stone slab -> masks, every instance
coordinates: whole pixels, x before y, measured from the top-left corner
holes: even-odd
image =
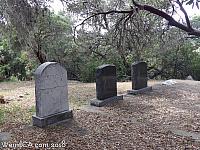
[[[71,110],[62,112],[52,115],[42,118],[35,115],[32,116],[33,124],[33,126],[37,126],[42,128],[52,124],[58,123],[71,118],[73,117],[73,114]]]
[[[147,87],[147,63],[142,61],[138,61],[140,62],[136,62],[131,65],[131,69],[132,85],[132,89],[135,90],[143,89],[143,88]]]
[[[35,86],[36,106],[36,116],[42,118],[43,118],[62,112],[67,111],[69,110],[68,97],[67,76],[67,72],[59,63],[55,62],[45,62],[38,67],[35,72]]]
[[[90,105],[98,107],[106,106],[104,105],[108,104],[113,103],[120,100],[123,100],[123,95],[119,96],[116,96],[112,97],[102,100],[94,99],[90,101]]]
[[[174,129],[170,129],[171,132],[175,134],[180,136],[189,137],[193,139],[193,140],[200,141],[200,134],[198,133],[190,132],[182,130]]]
[[[134,94],[132,95],[141,94],[147,92],[152,91],[152,87],[147,87],[137,90],[129,90],[128,89],[127,94]]]
[[[53,89],[49,89],[43,90],[38,91],[37,96],[38,94],[36,101],[36,114],[37,116],[42,118],[48,116],[61,112],[69,110],[68,99],[67,91],[67,87],[57,87]]]
[[[106,65],[99,66],[96,71],[96,95],[98,100],[103,100],[112,97],[117,96],[117,83],[116,72],[116,68],[115,66],[110,64],[106,64]]]

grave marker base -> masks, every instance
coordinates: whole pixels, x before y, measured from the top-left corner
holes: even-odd
[[[33,126],[37,126],[42,128],[52,124],[58,123],[62,121],[66,120],[73,117],[73,114],[71,110],[70,111],[66,111],[55,114],[42,118],[39,117],[35,115],[32,116],[33,124]]]
[[[112,97],[102,100],[94,99],[90,101],[90,105],[99,107],[106,106],[104,105],[108,104],[121,100],[123,100],[123,96],[122,95],[120,96],[116,96]]]
[[[127,94],[133,94],[134,95],[143,93],[147,92],[152,91],[152,87],[147,87],[137,90],[129,90],[128,89]]]

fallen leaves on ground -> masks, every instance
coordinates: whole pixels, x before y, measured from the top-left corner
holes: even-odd
[[[74,109],[73,112],[74,117],[66,122],[59,125],[52,126],[42,129],[37,127],[33,127],[30,123],[24,123],[8,121],[0,126],[1,132],[11,132],[12,137],[9,143],[29,142],[33,147],[23,148],[21,149],[34,149],[38,148],[43,149],[47,149],[46,145],[50,149],[79,149],[83,150],[90,149],[94,150],[105,149],[136,149],[140,150],[149,149],[154,149],[158,150],[165,149],[199,149],[200,145],[200,141],[196,140],[191,137],[178,135],[173,130],[183,131],[198,134],[200,134],[200,82],[190,81],[184,81],[178,80],[176,85],[169,86],[161,85],[161,84],[153,86],[153,91],[148,93],[136,95],[129,95],[124,97],[124,100],[107,106],[102,108],[98,111],[87,111],[87,109]],[[93,94],[87,93],[85,99],[94,96]],[[89,84],[88,91],[92,91],[93,85]],[[80,89],[78,97],[81,98],[81,96],[84,92]],[[76,85],[77,91],[81,87],[81,83],[77,83],[80,85]],[[84,90],[87,91],[87,84],[84,84]],[[120,87],[125,91],[128,89]],[[119,85],[123,87],[123,83]],[[76,98],[77,94],[73,97]]]

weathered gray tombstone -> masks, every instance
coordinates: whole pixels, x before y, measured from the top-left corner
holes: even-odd
[[[35,85],[36,107],[36,115],[33,115],[32,120],[33,118],[33,124],[34,126],[43,127],[48,126],[48,125],[60,122],[72,117],[72,111],[69,110],[68,98],[67,77],[67,72],[63,67],[58,64],[60,63],[52,62],[45,62],[38,67],[35,72]]]
[[[120,100],[123,100],[123,96],[117,96],[117,83],[116,72],[116,68],[114,65],[106,64],[108,65],[103,65],[98,67],[96,73],[96,99],[91,100],[91,105],[99,107],[106,105],[106,104]]]
[[[147,91],[151,91],[152,89],[152,87],[148,87],[147,84],[147,64],[144,62],[140,61],[140,62],[133,63],[131,66],[131,70],[132,84],[132,90],[127,90],[128,94],[135,94],[142,93]]]

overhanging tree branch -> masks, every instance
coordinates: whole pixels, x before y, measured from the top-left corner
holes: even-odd
[[[149,12],[153,14],[155,14],[167,20],[169,24],[169,25],[174,26],[182,30],[187,32],[190,35],[194,35],[200,37],[200,31],[195,29],[191,27],[189,19],[185,10],[184,9],[183,7],[182,11],[186,13],[184,13],[186,18],[187,26],[183,24],[182,24],[177,21],[171,16],[164,12],[158,9],[148,5],[142,5],[137,3],[133,0],[132,1],[133,5],[139,9],[140,10],[144,10]],[[182,7],[182,4],[181,5]]]

